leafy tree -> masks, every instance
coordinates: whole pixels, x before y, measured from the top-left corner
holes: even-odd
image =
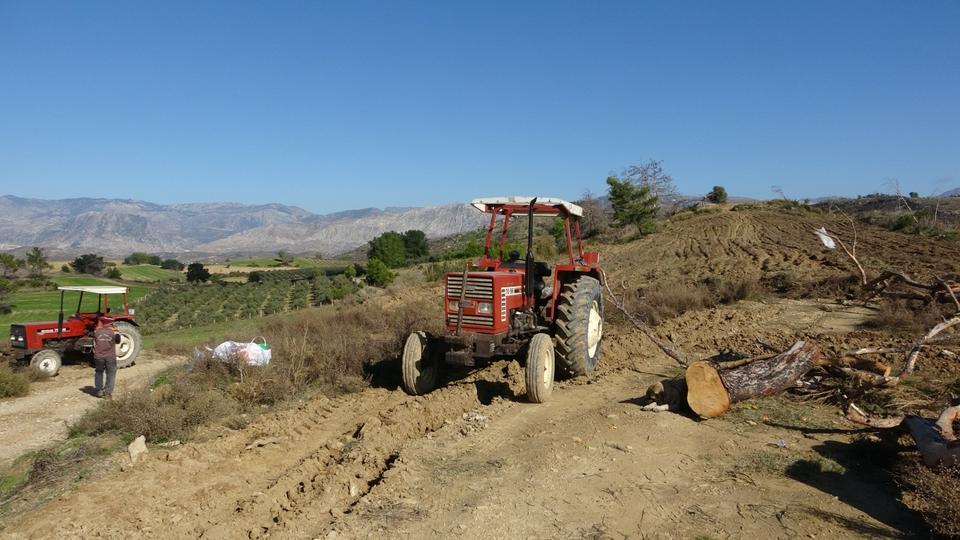
[[[277,261],[283,266],[288,266],[292,264],[295,258],[291,254],[286,251],[282,250],[278,252]]]
[[[357,275],[357,270],[355,266],[351,264],[344,269],[343,275],[349,279],[354,279]]]
[[[122,279],[122,274],[118,267],[114,266],[111,266],[104,275],[110,279]]]
[[[0,277],[0,314],[7,314],[12,311],[13,291],[13,286],[11,282],[5,278]]]
[[[188,282],[196,284],[208,281],[210,280],[210,273],[202,263],[196,262],[188,265],[186,279]]]
[[[407,259],[417,259],[425,257],[429,254],[429,247],[425,233],[420,230],[409,230],[402,234]]]
[[[552,223],[550,231],[553,238],[558,249],[562,250],[566,250],[566,232],[563,220],[557,217]],[[572,230],[570,234],[573,234]]]
[[[727,192],[723,186],[714,186],[712,190],[707,194],[706,198],[709,202],[717,204],[722,204],[727,202],[728,198]]]
[[[170,270],[181,271],[185,268],[184,264],[175,259],[165,259],[160,264],[161,268]]]
[[[43,277],[43,271],[49,267],[48,260],[42,248],[34,247],[27,253],[26,260],[26,264],[29,270],[30,277],[37,278]]]
[[[14,277],[16,273],[23,265],[23,261],[8,253],[2,253],[0,256],[0,275],[5,278]]]
[[[63,264],[60,269],[62,273],[69,273],[71,272],[71,268],[69,264]]]
[[[102,256],[100,256],[90,253],[92,254],[85,254],[78,257],[72,262],[70,264],[75,272],[96,275],[101,274],[107,266]]]
[[[366,270],[366,281],[371,285],[381,287],[385,287],[394,281],[396,276],[388,267],[385,263],[376,258],[373,258],[369,260]]]
[[[147,264],[153,265],[155,266],[159,266],[162,264],[162,260],[160,256],[156,255],[153,255],[149,256]]]
[[[148,254],[141,252],[135,252],[123,259],[123,264],[128,265],[135,265],[148,264],[150,256]]]
[[[613,210],[614,225],[618,227],[633,225],[637,227],[642,234],[650,233],[656,228],[656,217],[660,209],[658,202],[658,197],[651,192],[651,188],[647,185],[639,185],[627,179],[622,180],[614,176],[606,178],[609,189],[609,197]]]
[[[909,198],[919,198],[919,193],[914,191],[909,193]]]
[[[369,242],[368,259],[376,259],[390,268],[396,268],[404,265],[406,261],[406,246],[403,235],[394,231],[388,231],[375,238]]]

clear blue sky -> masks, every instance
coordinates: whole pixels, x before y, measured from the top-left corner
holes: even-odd
[[[934,192],[960,186],[960,10],[959,1],[759,2],[492,2],[488,1],[388,2],[58,2],[0,0],[0,193],[49,198],[88,196],[135,198],[164,203],[194,201],[281,202],[320,212],[370,206],[413,206],[467,200],[475,196],[519,193],[575,197],[588,189],[603,193],[607,173],[650,158],[661,159],[683,193],[700,194],[721,183],[733,194],[770,198],[770,185],[779,185],[792,197],[866,193],[887,189],[886,178],[898,178],[905,191]]]

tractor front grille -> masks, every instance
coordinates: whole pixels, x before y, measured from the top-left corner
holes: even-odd
[[[463,315],[463,325],[494,327],[494,321],[492,316]],[[451,314],[446,317],[449,325],[457,325],[457,314]]]
[[[10,343],[12,347],[25,348],[26,346],[25,342],[26,334],[24,326],[15,324],[10,326]]]
[[[463,297],[481,300],[493,301],[493,282],[491,278],[487,277],[471,277],[467,277],[466,291]],[[459,298],[461,294],[463,280],[462,276],[448,276],[446,285],[448,298]]]

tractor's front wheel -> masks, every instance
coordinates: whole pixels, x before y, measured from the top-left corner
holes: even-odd
[[[62,364],[61,356],[57,351],[49,349],[45,349],[34,354],[30,361],[31,368],[41,375],[47,377],[52,377],[57,375]]]
[[[582,276],[575,281],[564,285],[558,301],[555,323],[557,342],[557,358],[558,364],[563,373],[570,376],[589,375],[595,370],[599,358],[603,331],[603,302],[600,283],[597,279],[587,276]]]
[[[402,384],[406,392],[412,395],[423,395],[434,389],[437,383],[439,367],[434,352],[429,349],[429,340],[426,333],[417,331],[410,334],[405,343],[402,359]]]
[[[533,403],[543,403],[551,397],[554,380],[555,364],[555,358],[553,341],[548,334],[539,333],[533,336],[528,347],[525,370],[526,393],[529,401]]]
[[[115,323],[116,330],[120,337],[120,342],[116,346],[117,368],[124,368],[132,366],[135,362],[141,349],[141,336],[137,327],[130,323],[121,321]]]

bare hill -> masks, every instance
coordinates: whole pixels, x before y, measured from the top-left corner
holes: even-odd
[[[8,195],[0,197],[0,250],[15,250],[30,246],[42,246],[57,255],[71,255],[92,251],[109,256],[120,256],[136,251],[174,254],[186,251],[219,254],[269,252],[284,249],[296,252],[319,251],[329,256],[351,250],[386,230],[422,229],[430,236],[440,236],[472,229],[482,223],[481,215],[467,206],[456,204],[437,207],[415,208],[360,209],[324,215],[314,214],[303,209],[279,204],[247,205],[232,203],[200,203],[165,205],[133,200],[84,198],[55,200],[28,199]]]

